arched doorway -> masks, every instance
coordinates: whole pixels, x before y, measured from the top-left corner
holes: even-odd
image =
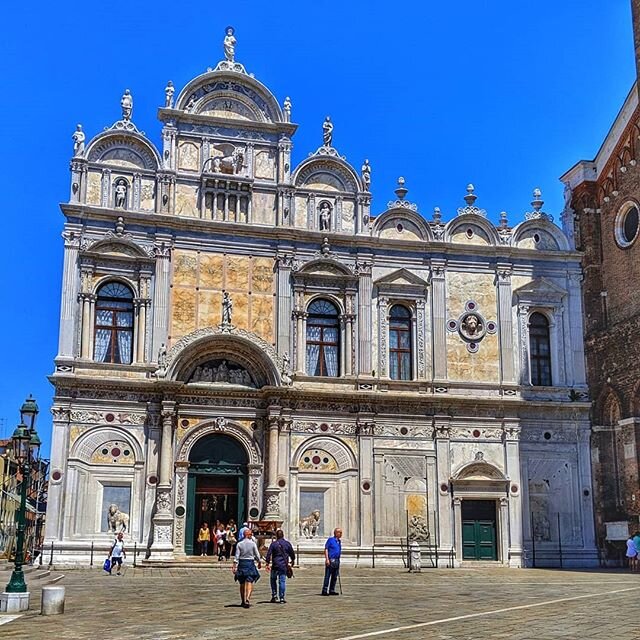
[[[236,523],[241,523],[246,517],[246,506],[245,502],[248,467],[247,454],[242,444],[231,436],[223,434],[209,434],[199,439],[194,445],[189,454],[189,461],[187,491],[187,515],[185,527],[185,553],[191,556],[195,552],[198,530],[206,521],[213,532],[217,519],[226,525],[233,518]]]

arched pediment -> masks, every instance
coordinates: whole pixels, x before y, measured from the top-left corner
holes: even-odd
[[[81,435],[73,445],[70,454],[70,459],[77,459],[86,463],[90,463],[96,452],[106,444],[112,445],[117,442],[123,455],[127,449],[131,452],[129,456],[139,463],[144,459],[142,449],[138,441],[126,430],[118,427],[110,426],[99,426],[89,430]]]
[[[349,276],[353,277],[353,272],[345,264],[334,258],[319,258],[310,261],[302,266],[297,273],[302,275],[345,276]]]
[[[183,88],[176,101],[175,108],[192,113],[230,119],[271,123],[280,123],[285,122],[281,108],[272,93],[259,81],[248,75],[222,71],[210,71],[195,78]]]
[[[372,232],[374,236],[402,240],[410,240],[429,241],[433,240],[433,235],[429,226],[419,214],[409,209],[399,208],[395,208],[386,211],[375,219]]]
[[[523,221],[513,229],[511,244],[520,248],[533,249],[544,251],[569,251],[569,245],[568,240],[560,228],[546,218],[541,217]]]
[[[292,181],[296,187],[320,192],[342,192],[355,193],[362,189],[360,178],[349,164],[339,156],[318,156],[314,155],[303,161],[295,170],[292,177]]]
[[[319,436],[311,438],[307,440],[299,446],[293,457],[293,464],[302,471],[311,470],[309,463],[305,463],[304,458],[306,453],[310,451],[317,451],[326,452],[329,459],[335,462],[336,467],[335,471],[341,472],[357,468],[355,457],[349,448],[342,442],[336,438]],[[321,463],[324,461],[321,456]],[[313,459],[309,462],[313,463]]]
[[[500,469],[486,461],[482,460],[476,460],[462,466],[453,476],[453,480],[463,480],[467,481],[472,480],[484,481],[489,480],[495,481],[496,480],[504,481],[507,479]]]
[[[495,226],[482,216],[472,213],[466,213],[460,215],[448,222],[445,228],[444,240],[447,242],[476,245],[491,245],[495,246],[500,244],[499,237]]]
[[[90,143],[86,152],[86,156],[90,162],[98,162],[120,168],[133,170],[140,169],[152,171],[157,170],[161,163],[159,154],[153,144],[140,134],[136,132],[126,132],[110,130],[95,137]]]
[[[116,257],[125,256],[139,258],[150,258],[145,250],[133,241],[125,236],[120,237],[112,235],[95,242],[88,247],[87,251],[98,253],[103,255]]]
[[[282,384],[281,372],[285,369],[285,364],[271,345],[252,332],[232,327],[207,327],[193,332],[180,339],[168,353],[164,377],[190,384],[218,384],[260,388],[264,386],[277,386]],[[248,372],[250,381],[243,374],[241,380],[228,374],[231,369]],[[213,373],[206,375],[202,381],[202,370],[206,367],[213,370],[213,363],[216,367],[217,380],[213,380]],[[220,373],[220,366],[226,361],[226,375]]]

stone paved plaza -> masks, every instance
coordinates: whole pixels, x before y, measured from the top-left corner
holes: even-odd
[[[128,569],[124,577],[107,576],[97,569],[68,571],[63,581],[67,591],[66,614],[47,618],[39,615],[39,590],[34,588],[30,612],[0,626],[1,639],[52,639],[117,638],[121,640],[209,639],[224,640],[247,636],[264,639],[307,638],[334,640],[377,638],[395,640],[422,638],[445,640],[509,639],[518,640],[578,639],[633,640],[640,638],[640,624],[632,606],[640,595],[640,576],[622,572],[490,569],[430,570],[411,575],[400,569],[343,569],[343,597],[320,598],[321,568],[299,568],[288,586],[287,605],[269,604],[268,574],[263,571],[249,610],[240,608],[237,588],[229,571],[201,569]]]

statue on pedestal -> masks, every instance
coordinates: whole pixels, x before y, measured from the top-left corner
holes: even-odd
[[[331,121],[329,116],[327,116],[323,124],[323,145],[326,147],[331,147],[332,145],[333,124]]]
[[[172,80],[169,80],[165,89],[165,108],[173,108],[173,98],[175,91]]]
[[[235,31],[234,28],[229,26],[225,31],[225,37],[223,43],[223,47],[224,51],[225,59],[230,62],[234,62],[235,56],[235,51],[236,39],[234,36]]]
[[[283,109],[285,116],[285,120],[289,123],[291,119],[291,115],[292,103],[290,97],[287,96],[284,101],[283,105]]]
[[[84,152],[85,146],[85,141],[86,137],[81,124],[77,124],[76,131],[73,133],[72,138],[74,142],[74,156],[79,156]]]
[[[133,99],[130,90],[126,89],[121,99],[122,117],[123,121],[129,121],[131,120],[133,105]]]
[[[371,167],[368,159],[365,159],[364,163],[361,169],[362,177],[363,184],[366,191],[368,191],[371,183]]]
[[[233,304],[232,300],[228,292],[224,292],[222,302],[222,325],[231,325],[232,318]]]

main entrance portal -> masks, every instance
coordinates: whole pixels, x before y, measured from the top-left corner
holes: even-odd
[[[202,438],[194,445],[189,457],[189,471],[187,487],[187,511],[185,543],[185,553],[190,555],[198,552],[197,538],[200,527],[207,521],[210,530],[214,532],[217,521],[225,525],[231,520],[241,524],[246,517],[247,455],[242,445],[231,436],[220,434],[211,434]]]
[[[497,560],[496,529],[496,502],[492,500],[466,500],[462,500],[462,532],[463,560]]]

